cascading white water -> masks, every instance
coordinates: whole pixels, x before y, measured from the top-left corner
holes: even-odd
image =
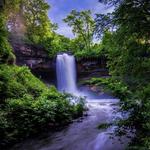
[[[57,81],[57,87],[59,91],[64,92],[73,93],[77,91],[76,84],[76,72],[75,57],[71,55],[69,55],[65,53],[61,54],[58,54],[56,60],[56,65]]]

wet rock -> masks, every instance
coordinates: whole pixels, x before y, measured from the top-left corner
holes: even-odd
[[[84,78],[86,77],[87,79],[91,77],[92,77],[109,76],[108,71],[106,63],[107,62],[106,58],[101,57],[99,58],[89,58],[78,60],[77,61],[77,67],[78,77],[80,78]]]

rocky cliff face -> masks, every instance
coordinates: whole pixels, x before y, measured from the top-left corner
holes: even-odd
[[[16,56],[16,64],[20,66],[28,66],[34,74],[40,78],[44,79],[46,82],[48,81],[52,82],[55,81],[55,59],[52,59],[48,57],[48,53],[42,47],[33,45],[26,44],[24,43],[12,42],[12,46],[14,51],[14,53]]]
[[[16,58],[16,64],[19,65],[24,65],[28,66],[32,69],[42,68],[43,69],[50,68],[54,66],[52,64],[53,60],[49,58],[47,53],[41,48],[37,46],[30,45],[24,44],[13,44],[14,54],[15,52]]]
[[[78,77],[81,78],[86,78],[95,77],[106,76],[110,75],[108,73],[108,71],[106,63],[106,58],[103,57],[99,58],[94,58],[90,57],[92,58],[85,58],[78,61],[77,62],[77,67]]]
[[[48,55],[45,50],[41,47],[27,44],[17,43],[13,42],[12,45],[14,52],[16,56],[16,64],[21,66],[24,65],[28,66],[34,74],[40,78],[41,78],[47,82],[56,82],[55,64],[56,64],[55,60],[57,60],[54,58],[52,59],[48,57]],[[94,59],[96,58],[91,58],[89,59],[85,59],[77,60],[77,75],[79,79],[82,78],[97,77],[102,76],[106,76],[108,75],[108,71],[106,67],[106,59],[104,58],[100,58]]]

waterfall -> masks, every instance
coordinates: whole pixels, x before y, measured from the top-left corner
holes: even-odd
[[[64,92],[73,93],[77,91],[76,84],[76,67],[75,60],[74,56],[66,54],[66,53],[62,54],[58,54],[56,60],[56,65],[57,81],[57,87],[59,91]]]

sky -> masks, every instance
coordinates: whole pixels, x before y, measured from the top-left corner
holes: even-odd
[[[114,8],[109,8],[106,6],[98,2],[98,0],[47,0],[47,1],[51,7],[48,14],[50,19],[53,23],[57,23],[59,28],[58,27],[57,33],[58,33],[70,38],[73,38],[74,36],[71,29],[67,24],[63,22],[63,19],[74,9],[78,11],[86,10],[90,9],[92,13],[94,18],[94,14],[99,13],[107,13],[112,11],[113,9]]]

